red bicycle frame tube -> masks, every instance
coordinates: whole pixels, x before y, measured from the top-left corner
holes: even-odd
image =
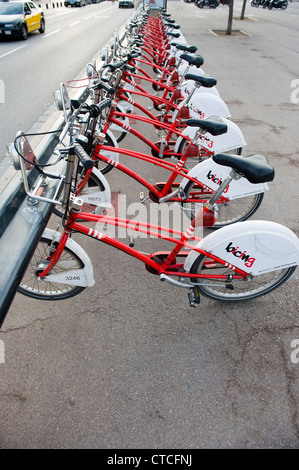
[[[116,111],[112,110],[107,119],[107,124],[113,123],[126,130],[141,140],[156,151],[158,153],[160,152],[160,148],[155,144],[153,143],[142,134],[130,126],[128,127],[121,121],[114,118],[114,116],[127,117],[132,119],[159,127],[168,131],[168,135],[164,139],[169,143],[171,138],[174,133],[179,137],[183,137],[187,141],[191,141],[190,137],[183,134],[177,129],[177,124],[175,121],[171,126],[167,123],[164,123],[160,121],[149,118],[128,113],[123,113]],[[173,155],[173,152],[170,154]]]
[[[157,106],[165,105],[165,109],[166,113],[178,111],[180,109],[174,102],[175,96],[174,92],[170,100],[160,97],[158,97],[149,93],[144,89],[137,85],[133,85],[139,90],[129,90],[124,87],[120,91],[117,97],[116,96],[116,101],[120,100],[124,100],[130,103],[138,108],[150,117],[158,122],[161,122],[156,116],[149,112],[144,107],[125,95],[124,93],[128,92],[131,95],[135,95],[140,96],[146,98],[150,100]],[[131,82],[127,79],[124,80],[131,85]]]
[[[186,160],[182,158],[176,165],[170,162],[164,161],[152,156],[126,149],[97,144],[94,151],[92,158],[101,160],[112,165],[137,181],[159,197],[165,196],[170,190],[177,176],[181,176],[188,179],[201,187],[201,183],[196,179],[189,176],[187,169],[183,167]],[[172,174],[164,185],[163,190],[160,191],[153,185],[132,170],[118,162],[115,161],[105,155],[101,155],[101,151],[106,151],[117,153],[120,153],[125,155],[134,157],[172,171]],[[182,201],[182,197],[171,198],[171,201]],[[187,199],[183,202],[197,202],[193,199]],[[203,188],[207,190],[207,194],[211,194],[214,192],[209,189]],[[199,202],[203,202],[201,198]]]
[[[217,279],[222,280],[228,277],[225,275],[197,274],[181,272],[178,269],[183,267],[183,263],[176,263],[176,256],[186,257],[189,252],[182,252],[182,248],[195,251],[208,257],[214,261],[224,266],[227,266],[227,262],[207,252],[188,243],[189,239],[198,241],[202,240],[194,235],[195,228],[191,225],[185,232],[182,232],[164,227],[146,223],[144,222],[103,215],[88,214],[83,212],[71,211],[65,225],[67,229],[62,235],[60,241],[48,267],[40,274],[40,278],[44,278],[58,262],[65,245],[70,232],[75,232],[83,234],[96,239],[116,248],[132,256],[153,269],[158,275],[163,273],[174,276],[204,279]],[[121,227],[138,232],[145,233],[152,237],[162,239],[175,244],[174,250],[167,252],[163,252],[166,257],[165,261],[158,262],[153,259],[154,254],[146,254],[135,249],[120,241],[92,228],[86,226],[76,221],[78,217],[86,222],[95,222]],[[228,266],[237,275],[236,278],[240,279],[247,276],[247,273],[233,266]],[[162,233],[164,232],[180,236],[179,240]]]
[[[175,111],[179,109],[177,105],[176,105],[170,100],[165,99],[152,95],[142,88],[138,87],[140,91],[134,90],[128,90],[125,88],[121,88],[118,96],[115,100],[124,100],[130,103],[135,106],[141,110],[150,117],[156,121],[160,122],[158,118],[141,105],[130,98],[129,98],[122,93],[128,92],[131,95],[135,95],[150,99],[154,103],[158,106],[165,104],[167,112],[171,109]],[[127,79],[126,82],[130,83]]]
[[[173,72],[163,67],[158,67],[154,62],[144,59],[142,59],[138,58],[138,62],[142,63],[149,66],[154,67],[160,70],[163,74],[167,74],[169,75]],[[129,65],[131,65],[134,67],[148,78],[152,80],[153,78],[145,71],[140,67],[135,65],[133,60],[131,60],[130,62],[129,60]]]

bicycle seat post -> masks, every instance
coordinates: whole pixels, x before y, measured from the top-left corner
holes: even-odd
[[[216,202],[221,195],[224,191],[229,185],[233,179],[239,179],[241,176],[233,169],[232,168],[229,174],[224,180],[205,205],[204,207],[210,210],[217,212],[218,208],[217,207]]]

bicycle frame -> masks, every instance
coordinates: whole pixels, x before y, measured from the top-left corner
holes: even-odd
[[[182,176],[195,183],[202,196],[213,194],[213,191],[203,185],[195,178],[188,176],[188,170],[184,167],[187,157],[182,156],[177,164],[162,161],[158,158],[130,150],[117,147],[117,148],[100,144],[96,144],[92,157],[95,160],[99,159],[111,165],[136,180],[150,191],[150,198],[155,202],[159,202],[161,198],[174,202],[180,202],[184,201],[184,203],[193,202],[205,203],[208,200],[201,198],[190,198],[188,199],[183,196],[171,195],[173,186],[177,187],[177,192],[179,191],[180,183],[175,183],[175,181],[178,176]],[[166,183],[157,183],[154,185],[126,166],[113,160],[105,155],[100,154],[104,150],[111,152],[119,153],[136,158],[168,170],[172,172]],[[220,201],[222,202],[227,201],[227,198],[220,196]],[[159,190],[159,185],[163,185],[162,190]],[[154,194],[157,198],[153,197]]]
[[[204,279],[223,280],[227,279],[227,275],[195,274],[183,271],[184,262],[191,250],[207,256],[212,261],[219,263],[224,266],[228,265],[225,261],[189,243],[189,239],[200,242],[202,239],[194,235],[196,228],[195,223],[201,218],[197,216],[196,222],[192,222],[185,232],[175,230],[165,227],[138,221],[104,215],[97,215],[81,212],[77,208],[83,203],[76,197],[74,201],[74,208],[70,210],[69,216],[64,224],[64,231],[53,254],[47,260],[50,264],[38,275],[41,280],[50,274],[52,269],[58,262],[71,232],[80,233],[114,247],[122,251],[144,263],[148,271],[161,277],[161,280],[167,280],[171,283],[170,276],[182,279],[171,282],[179,287],[193,288],[196,284],[189,279]],[[144,233],[151,237],[163,240],[174,244],[174,248],[170,251],[160,251],[149,254],[146,254],[123,242],[107,235],[99,231],[77,222],[77,218],[86,223],[89,222],[106,224],[118,227],[122,227],[137,232]],[[231,279],[240,280],[249,275],[240,269],[231,266],[233,275]],[[204,223],[208,223],[214,215],[213,211],[205,210],[205,207],[202,214]],[[178,235],[179,238],[165,235],[164,232],[173,235]],[[176,262],[179,257],[183,258],[183,262]]]
[[[178,153],[174,153],[174,151],[163,147],[162,142],[165,142],[165,145],[170,146],[170,145],[174,146],[177,142],[171,140],[174,133],[177,137],[181,137],[188,141],[192,140],[187,136],[187,137],[181,132],[177,128],[179,120],[179,114],[178,116],[172,125],[160,121],[156,119],[148,118],[129,113],[125,113],[121,112],[111,109],[107,119],[107,123],[103,131],[106,132],[111,124],[115,124],[136,137],[149,146],[155,154],[161,157],[167,158],[168,157],[179,157],[182,155]],[[162,146],[161,147],[156,143],[154,143],[148,139],[142,134],[140,132],[124,123],[116,117],[125,117],[130,119],[134,119],[137,121],[153,125],[155,128],[163,129],[168,132],[161,142]]]

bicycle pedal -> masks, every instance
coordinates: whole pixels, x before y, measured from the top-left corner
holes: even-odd
[[[144,198],[144,193],[142,192],[140,192],[140,201],[143,205],[144,204],[149,200],[150,200],[150,197],[149,196],[145,197]]]
[[[225,287],[230,290],[234,290],[234,286],[231,284],[226,284]]]
[[[196,308],[199,306],[200,302],[200,296],[197,288],[192,288],[189,293],[188,295],[189,301],[190,306]]]

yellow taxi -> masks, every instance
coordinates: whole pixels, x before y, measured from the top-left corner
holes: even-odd
[[[17,36],[23,40],[27,39],[29,33],[36,31],[43,33],[45,32],[45,20],[43,11],[31,1],[24,1],[0,1],[0,38],[12,36]]]

